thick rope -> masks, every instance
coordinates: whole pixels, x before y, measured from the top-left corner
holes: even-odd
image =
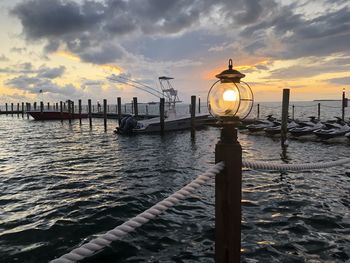
[[[51,261],[51,263],[72,263],[91,256],[101,250],[112,242],[120,239],[144,224],[153,219],[163,212],[189,196],[198,188],[219,173],[224,167],[224,163],[220,162],[203,174],[198,176],[195,180],[185,186],[162,201],[153,206],[142,213],[134,217],[122,224],[95,239],[94,239],[78,248],[75,249],[57,259]]]
[[[344,158],[346,159],[342,159],[334,161],[315,163],[293,164],[282,164],[274,162],[251,161],[242,160],[242,164],[243,166],[248,168],[266,170],[292,171],[308,170],[315,169],[321,169],[350,163],[350,158]]]

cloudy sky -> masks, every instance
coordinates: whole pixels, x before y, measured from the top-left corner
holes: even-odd
[[[128,101],[135,95],[143,102],[157,100],[149,95],[129,86],[113,83],[106,79],[113,74],[125,76],[159,89],[158,77],[164,75],[174,77],[174,84],[182,100],[189,102],[191,94],[205,98],[216,74],[227,68],[227,60],[232,57],[235,68],[246,74],[245,81],[251,84],[257,101],[280,101],[282,88],[291,88],[291,100],[340,99],[343,88],[350,88],[350,2],[346,0],[195,0],[54,0],[0,0],[0,103],[39,100],[39,90],[44,90],[44,99],[52,101],[71,99],[116,100],[117,95]]]

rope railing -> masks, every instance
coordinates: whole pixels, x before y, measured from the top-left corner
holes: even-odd
[[[250,168],[260,170],[268,170],[289,171],[299,171],[303,170],[320,169],[327,168],[350,163],[350,158],[345,158],[340,160],[325,162],[314,163],[292,164],[283,164],[274,162],[252,161],[248,161],[244,160],[242,161],[242,165],[247,168]]]
[[[182,200],[188,197],[198,188],[203,185],[221,171],[224,167],[224,163],[220,162],[203,174],[200,175],[190,183],[160,202],[138,215],[130,219],[121,225],[120,225],[85,244],[58,258],[51,261],[51,263],[73,263],[84,259],[93,255],[107,246],[112,242],[120,239],[126,235],[159,215]]]

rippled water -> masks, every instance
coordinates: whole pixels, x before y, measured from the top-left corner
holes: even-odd
[[[111,229],[153,205],[184,185],[214,164],[214,148],[220,132],[214,127],[198,131],[193,141],[188,131],[174,132],[161,137],[157,135],[118,137],[112,133],[115,120],[109,121],[108,132],[104,133],[102,120],[95,120],[91,131],[86,121],[80,126],[78,121],[69,122],[40,122],[9,116],[0,116],[0,262],[46,262],[68,252],[79,245]],[[350,182],[349,169],[344,166],[306,172],[268,172],[245,170],[243,176],[243,227],[242,232],[243,262],[343,262],[350,258]],[[195,195],[140,228],[84,262],[213,262],[214,228],[214,186],[212,182],[199,190]],[[291,141],[286,154],[282,152],[278,139],[250,135],[243,131],[238,136],[244,150],[243,157],[252,160],[278,160],[291,163],[314,162],[349,157],[349,143],[328,143]]]

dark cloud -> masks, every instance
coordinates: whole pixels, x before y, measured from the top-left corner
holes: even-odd
[[[15,74],[31,74],[36,73],[36,70],[34,69],[32,64],[28,62],[24,63],[21,63],[14,65],[13,66],[4,68],[0,68],[0,73]]]
[[[331,82],[329,83],[340,85],[338,84],[343,85],[350,85],[350,75],[349,77],[337,78],[329,79],[328,82]]]
[[[26,48],[25,48],[14,47],[9,50],[12,52],[21,54],[25,52],[26,52]]]
[[[57,78],[62,76],[66,68],[63,66],[59,66],[61,67],[53,68],[41,67],[38,71],[37,77],[40,78],[45,78],[52,79]]]

